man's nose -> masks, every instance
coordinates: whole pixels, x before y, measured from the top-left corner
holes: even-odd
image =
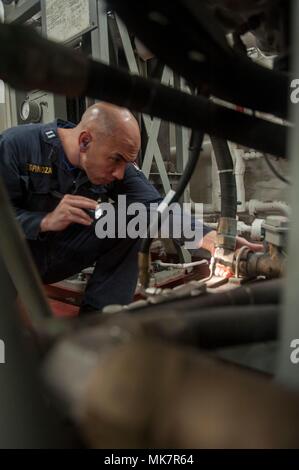
[[[118,180],[122,180],[124,178],[125,170],[125,165],[121,165],[123,166],[119,167],[113,171],[112,176],[116,179]]]

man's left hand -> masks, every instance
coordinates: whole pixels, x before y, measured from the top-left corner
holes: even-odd
[[[210,232],[203,238],[201,247],[208,250],[213,257],[216,247],[217,239],[217,232],[213,230]],[[251,251],[256,252],[263,252],[264,248],[263,244],[258,244],[249,242],[249,241],[242,237],[236,237],[236,251],[244,246],[248,247]],[[232,277],[234,274],[232,268],[228,266],[225,266],[220,263],[216,263],[214,275],[221,277]]]

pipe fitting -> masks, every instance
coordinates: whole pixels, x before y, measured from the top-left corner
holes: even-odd
[[[246,203],[246,208],[249,212],[250,215],[255,216],[260,213],[279,213],[286,217],[290,217],[291,213],[291,209],[290,208],[286,203],[281,201],[265,202],[253,199]]]
[[[221,217],[218,224],[217,233],[217,247],[226,250],[234,251],[236,246],[237,226],[237,220],[233,218]]]
[[[244,277],[252,278],[260,276],[264,276],[268,279],[273,279],[282,277],[285,270],[286,259],[275,245],[269,245],[269,252],[265,253],[253,253],[249,248],[236,251],[233,264],[234,270]]]

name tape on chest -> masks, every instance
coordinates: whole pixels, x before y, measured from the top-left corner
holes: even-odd
[[[34,164],[27,164],[27,170],[29,173],[42,174],[48,175],[52,175],[53,172],[52,167],[48,166],[42,166]]]

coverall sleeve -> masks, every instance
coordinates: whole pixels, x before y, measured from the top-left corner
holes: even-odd
[[[16,218],[20,224],[27,240],[35,240],[38,238],[40,231],[40,224],[47,212],[39,212],[29,211],[22,208],[23,203],[26,197],[26,177],[22,176],[20,159],[18,156],[19,152],[14,146],[13,142],[8,141],[4,136],[0,135],[0,173],[7,190],[11,202],[16,212]],[[28,184],[28,176],[27,178],[27,186]]]
[[[158,203],[162,202],[163,198],[153,185],[149,181],[143,173],[137,168],[133,164],[129,164],[126,170],[125,176],[123,180],[115,183],[114,198],[119,194],[125,194],[127,197],[127,204],[135,202],[140,202],[144,204],[149,208],[151,203]],[[204,224],[198,219],[192,217],[191,226],[194,231],[198,231],[204,236],[212,230],[212,229]],[[179,244],[184,244],[185,238],[179,239],[176,237],[171,237],[176,239]]]
[[[132,203],[137,202],[145,204],[148,207],[152,203],[160,203],[163,198],[153,185],[149,181],[146,177],[141,170],[140,170],[133,164],[128,164],[125,173],[124,179],[115,183],[114,182],[112,193],[113,191],[113,198],[118,197],[116,196],[122,194],[126,195],[128,203]]]

